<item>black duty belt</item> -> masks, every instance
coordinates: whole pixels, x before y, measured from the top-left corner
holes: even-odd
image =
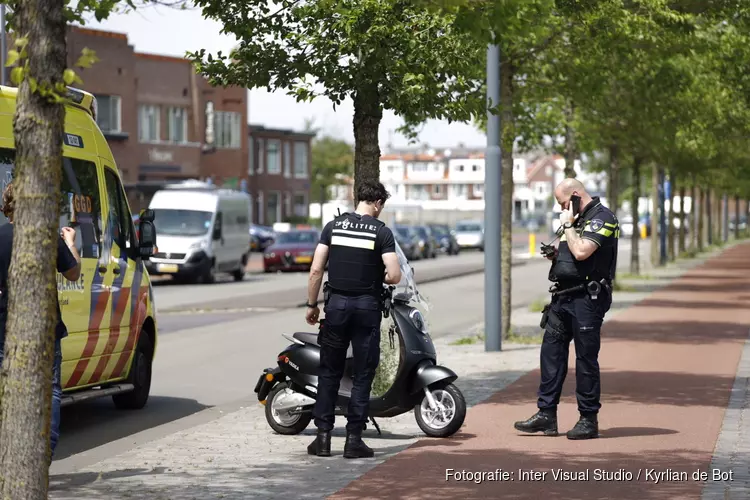
[[[597,281],[593,280],[576,284],[566,283],[555,283],[550,287],[549,292],[554,296],[561,296],[574,294],[580,292],[587,292],[593,300],[596,300],[603,289],[606,289],[609,294],[612,290],[611,283],[605,278]]]

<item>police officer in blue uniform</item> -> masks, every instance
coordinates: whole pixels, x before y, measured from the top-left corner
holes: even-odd
[[[392,231],[378,218],[389,195],[382,183],[364,181],[356,187],[357,206],[355,212],[341,214],[323,228],[310,271],[306,320],[311,325],[317,324],[319,313],[317,303],[326,263],[328,261],[328,281],[324,290],[325,302],[325,318],[319,336],[321,355],[316,402],[313,412],[315,424],[318,430],[316,438],[308,447],[309,455],[330,456],[330,434],[334,424],[334,412],[340,381],[344,373],[347,349],[351,343],[354,361],[353,385],[348,407],[344,458],[372,457],[375,453],[360,439],[368,417],[371,387],[380,358],[380,328],[382,312],[384,284],[398,284],[401,279],[401,271]]]
[[[576,395],[580,419],[567,434],[568,439],[586,439],[598,437],[598,415],[600,408],[600,371],[598,361],[600,346],[600,328],[612,302],[612,282],[615,276],[619,231],[618,221],[614,213],[602,204],[599,198],[590,196],[581,182],[569,177],[556,187],[555,196],[563,209],[560,218],[562,232],[558,248],[547,256],[553,261],[549,274],[552,296],[550,304],[544,309],[541,324],[544,334],[540,357],[541,375],[537,405],[539,411],[527,420],[514,423],[517,430],[530,433],[540,432],[553,436],[558,435],[557,422],[557,408],[567,372],[570,340],[574,340],[576,355]]]

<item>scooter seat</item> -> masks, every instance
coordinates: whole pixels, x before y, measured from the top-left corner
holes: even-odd
[[[320,347],[318,340],[318,333],[302,332],[295,332],[292,337],[304,343],[315,345]],[[353,351],[351,345],[348,346],[346,357],[351,359],[353,356]]]

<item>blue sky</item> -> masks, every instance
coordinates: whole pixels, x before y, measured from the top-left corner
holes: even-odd
[[[234,37],[220,34],[221,25],[213,21],[204,20],[199,9],[181,11],[164,7],[152,7],[127,14],[113,15],[106,21],[99,23],[94,21],[86,25],[91,28],[108,30],[127,34],[136,51],[183,57],[186,51],[193,51],[203,48],[214,54],[220,50],[227,54],[235,43]],[[353,105],[348,100],[334,111],[332,104],[328,99],[318,98],[311,103],[297,103],[293,97],[288,96],[283,92],[268,93],[263,89],[250,90],[249,109],[249,119],[251,123],[280,128],[302,129],[306,119],[312,118],[323,134],[330,135],[353,142],[352,123]],[[420,136],[420,141],[436,148],[450,148],[462,143],[467,146],[485,147],[486,137],[470,125],[433,121],[425,125]],[[385,148],[390,139],[395,148],[407,146],[407,140],[395,132],[402,122],[388,111],[381,122],[380,131],[381,148]]]

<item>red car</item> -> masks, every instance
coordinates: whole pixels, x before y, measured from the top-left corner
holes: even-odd
[[[315,250],[320,238],[320,232],[313,229],[308,230],[295,230],[278,233],[274,243],[265,250],[263,255],[264,271],[268,273],[278,271],[309,271]]]

